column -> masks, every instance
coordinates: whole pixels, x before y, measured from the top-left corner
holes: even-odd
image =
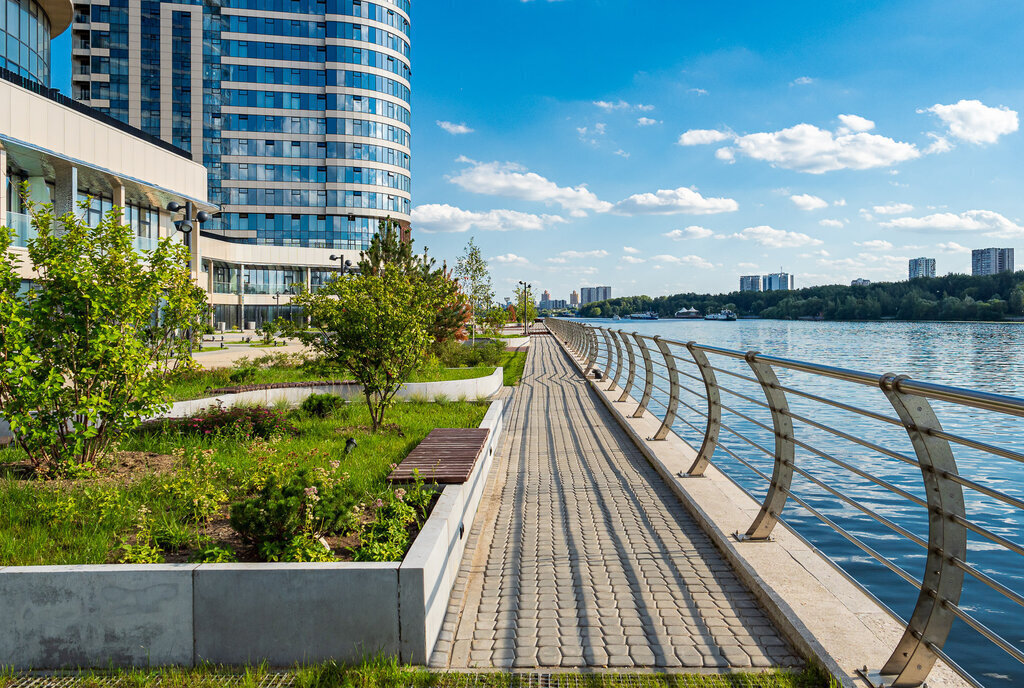
[[[77,210],[78,180],[78,168],[70,165],[61,167],[56,170],[54,201],[54,213],[58,217],[70,212],[74,214]]]
[[[0,226],[8,226],[7,215],[9,209],[7,206],[7,185],[8,181],[7,168],[7,153],[4,147],[0,144]]]
[[[237,291],[239,303],[239,311],[240,315],[239,322],[239,330],[244,332],[245,328],[245,304],[244,281],[245,264],[238,264],[238,274]]]
[[[127,215],[126,210],[127,204],[126,189],[124,185],[118,181],[111,182],[112,192],[112,204],[116,210],[120,210],[119,222],[122,224],[126,222]]]

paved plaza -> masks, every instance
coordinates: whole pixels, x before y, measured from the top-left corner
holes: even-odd
[[[798,665],[802,663],[692,518],[594,395],[551,336],[534,336],[522,386],[516,392],[502,451],[494,467],[467,549],[431,665],[438,668],[637,667],[722,669]]]

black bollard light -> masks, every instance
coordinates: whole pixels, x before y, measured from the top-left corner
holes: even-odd
[[[350,454],[357,446],[357,442],[351,437],[346,440],[345,449],[345,455]]]

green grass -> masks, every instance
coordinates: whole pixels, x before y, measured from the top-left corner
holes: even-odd
[[[485,377],[494,373],[495,367],[470,367],[468,368],[434,368],[416,371],[407,382],[416,383],[465,380]]]
[[[401,665],[394,660],[380,658],[352,666],[341,665],[331,662],[293,668],[280,675],[281,683],[292,682],[298,688],[517,688],[526,684],[530,675],[505,673],[440,673],[421,668]],[[685,674],[575,673],[569,672],[552,674],[552,684],[564,688],[837,688],[840,684],[820,669],[812,668],[800,671],[772,670],[761,673]],[[118,670],[110,672],[88,671],[66,674],[79,678],[81,688],[97,688],[115,683],[133,688],[226,688],[233,677],[241,677],[241,682],[229,684],[241,688],[256,688],[263,680],[275,685],[277,677],[264,665],[252,667],[224,667],[208,665],[192,669],[171,668]],[[22,676],[12,673],[7,676],[14,686]],[[0,675],[0,687],[5,676]]]
[[[256,343],[250,344],[250,348],[278,348],[287,344],[283,342],[276,342],[270,344],[260,343]]]
[[[176,447],[191,446],[213,450],[213,459],[223,471],[224,487],[229,493],[263,461],[286,463],[298,467],[327,467],[331,460],[341,460],[343,470],[352,475],[347,487],[358,500],[369,499],[387,489],[386,479],[392,463],[399,463],[432,429],[440,427],[478,427],[488,406],[471,403],[407,403],[397,404],[390,410],[385,422],[396,424],[402,432],[387,429],[371,435],[368,410],[364,404],[349,403],[324,420],[295,415],[293,421],[300,433],[280,439],[269,448],[242,441],[230,434],[208,438],[162,433],[133,433],[121,440],[120,450],[170,455]],[[165,488],[170,476],[143,475],[129,484],[88,481],[53,483],[20,480],[0,472],[0,565],[110,564],[121,540],[133,532],[139,508],[146,505],[155,517],[176,519],[185,507],[174,503]],[[20,448],[12,448],[0,452],[0,463],[23,460]],[[350,455],[343,454],[347,437],[353,437],[359,445]],[[65,516],[70,500],[74,500],[70,515]]]
[[[503,385],[510,386],[518,385],[522,378],[524,371],[527,353],[525,352],[518,352],[508,351],[503,354],[500,365],[503,369],[504,378]]]

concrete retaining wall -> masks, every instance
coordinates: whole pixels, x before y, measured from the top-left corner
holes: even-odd
[[[405,662],[425,664],[439,633],[451,590],[503,428],[503,401],[494,401],[480,426],[491,428],[484,454],[465,485],[447,485],[403,562],[373,563],[208,564],[0,567],[0,665],[22,670],[88,667],[190,665],[204,662],[239,664],[266,661],[277,667],[328,659],[352,663],[381,652]]]
[[[187,417],[205,408],[219,404],[226,406],[241,404],[258,404],[273,405],[281,401],[286,401],[295,406],[312,394],[334,394],[347,399],[361,399],[363,395],[363,386],[353,383],[315,386],[256,390],[193,400],[175,402],[168,411],[157,417]],[[499,367],[490,375],[474,379],[423,383],[405,383],[396,396],[401,399],[418,399],[431,400],[443,395],[451,400],[487,398],[497,393],[503,385],[503,368]]]

